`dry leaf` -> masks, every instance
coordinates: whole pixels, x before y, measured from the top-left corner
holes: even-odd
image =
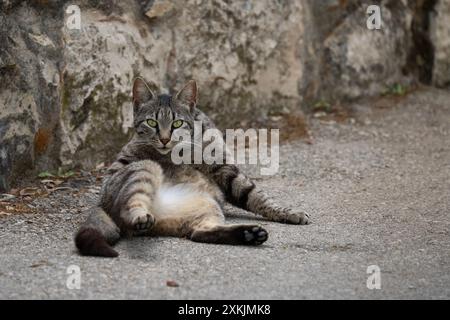
[[[21,190],[20,191],[20,195],[23,196],[33,196],[38,194],[39,190],[39,188],[35,187],[28,187]]]
[[[56,188],[50,191],[53,191],[51,192],[64,191],[70,191],[74,190],[73,188],[69,187],[58,187]]]
[[[171,280],[167,280],[166,283],[167,286],[170,287],[179,287],[179,284],[175,281]]]
[[[48,261],[42,260],[38,262],[31,265],[30,264],[30,268],[34,268],[42,266],[48,266],[51,264]]]

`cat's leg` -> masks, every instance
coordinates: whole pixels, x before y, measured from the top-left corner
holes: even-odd
[[[114,196],[114,207],[118,213],[121,229],[128,231],[141,232],[149,229],[155,224],[155,219],[152,208],[156,193],[162,183],[163,175],[161,167],[156,163],[150,160],[146,160],[133,163],[122,169],[122,172],[118,172],[109,183],[116,183],[121,185],[116,188],[116,192]]]
[[[206,197],[198,197],[189,204],[183,207],[180,206],[180,211],[176,213],[171,212],[157,216],[155,225],[149,232],[150,235],[161,236],[168,236],[185,237],[197,242],[237,245],[259,245],[266,241],[268,237],[268,232],[259,225],[251,224],[244,224],[226,225],[224,216],[221,207],[214,199]]]
[[[209,168],[209,173],[225,193],[227,201],[241,208],[262,216],[272,221],[284,223],[297,224],[309,224],[309,215],[305,212],[301,210],[294,210],[287,208],[278,205],[271,199],[260,189],[244,174],[234,165],[216,165]]]
[[[248,198],[246,206],[247,210],[260,215],[272,221],[284,223],[295,224],[299,224],[304,225],[309,224],[309,215],[305,212],[301,210],[294,210],[290,208],[280,206],[265,194],[265,192],[257,188],[255,188],[248,194]]]
[[[82,225],[76,234],[75,241],[76,246],[82,255],[112,257],[118,256],[118,253],[111,247],[120,240],[120,231],[116,224],[112,220],[110,216],[101,208],[97,207],[94,207],[89,210],[89,214],[87,220]]]
[[[110,175],[106,177],[103,184],[100,203],[100,207],[95,207],[89,215],[87,220],[81,227],[75,237],[75,243],[80,252],[85,255],[115,257],[119,254],[111,246],[119,240],[121,233],[128,234],[138,232],[149,229],[154,223],[154,218],[152,214],[152,202],[156,191],[162,183],[163,178],[162,170],[158,164],[150,160],[146,160],[124,165],[117,162],[113,164],[116,168],[110,171]]]
[[[248,224],[235,224],[229,225],[213,223],[207,218],[199,224],[193,227],[190,237],[191,241],[199,242],[220,244],[239,245],[259,245],[265,242],[268,238],[268,233],[265,229],[258,225]]]

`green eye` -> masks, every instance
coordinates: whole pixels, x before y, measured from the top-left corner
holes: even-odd
[[[174,121],[172,125],[174,128],[178,128],[182,126],[183,122],[182,120],[178,120]]]
[[[147,123],[150,127],[156,127],[157,125],[157,121],[153,120],[154,119],[149,119],[148,118]]]

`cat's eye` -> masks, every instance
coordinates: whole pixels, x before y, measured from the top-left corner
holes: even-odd
[[[183,122],[182,120],[177,120],[175,121],[174,121],[172,125],[174,129],[175,128],[178,128],[182,126]]]
[[[149,119],[148,118],[147,123],[149,126],[154,128],[157,127],[157,121],[153,120],[154,119]]]

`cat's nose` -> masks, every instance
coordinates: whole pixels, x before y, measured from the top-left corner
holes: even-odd
[[[160,138],[161,143],[165,146],[170,140],[170,138]]]

